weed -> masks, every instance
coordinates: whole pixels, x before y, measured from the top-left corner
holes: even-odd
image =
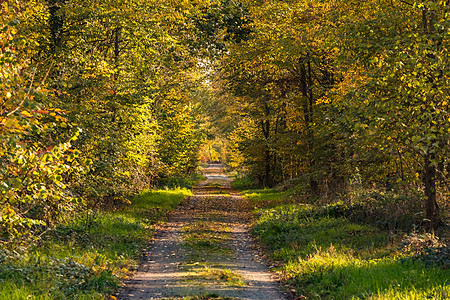
[[[404,261],[413,260],[419,260],[423,262],[428,266],[439,266],[445,269],[450,269],[450,247],[444,243],[440,241],[438,237],[433,233],[417,233],[413,232],[408,235],[401,241],[402,250],[409,256],[404,259]]]
[[[244,197],[248,199],[252,205],[256,208],[265,208],[274,207],[281,204],[286,203],[290,203],[291,201],[289,193],[286,191],[280,191],[273,189],[253,189],[251,190],[246,190],[242,191]]]
[[[235,177],[235,178],[231,184],[232,188],[238,190],[242,190],[254,188],[256,187],[256,180],[250,177]]]
[[[189,177],[174,177],[162,178],[158,181],[157,185],[161,188],[166,188],[170,189],[179,188],[185,188],[189,189],[196,185],[200,182],[206,179],[203,175],[197,174],[193,174]]]

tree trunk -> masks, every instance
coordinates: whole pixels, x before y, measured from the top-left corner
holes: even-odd
[[[302,64],[300,67],[300,88],[302,93],[304,97],[303,107],[303,111],[305,122],[306,132],[307,146],[307,150],[309,159],[310,185],[311,194],[315,196],[319,194],[319,185],[316,179],[313,178],[312,174],[315,167],[313,156],[313,136],[311,128],[313,113],[313,106],[314,102],[312,88],[312,76],[311,65],[309,61],[308,61],[307,65]]]
[[[264,183],[263,181],[264,187],[269,187],[269,188],[273,187],[273,182],[271,166],[271,157],[270,150],[267,148],[265,152],[265,168]]]
[[[114,38],[114,57],[116,70],[114,76],[115,80],[117,80],[119,75],[119,67],[120,51],[121,33],[121,27],[117,27],[114,32],[115,37]]]
[[[430,226],[434,228],[438,227],[440,223],[439,210],[436,199],[436,167],[432,163],[436,157],[435,153],[429,152],[425,154],[424,159],[423,177],[425,200],[425,205],[426,217],[430,222]],[[424,8],[422,12],[422,18],[423,26],[425,34],[436,32],[434,27],[436,19],[436,12],[430,9]],[[426,97],[429,99],[429,103],[433,103],[434,98],[430,96],[431,97]],[[431,145],[436,144],[437,140],[431,140]],[[432,77],[429,81],[433,82]],[[433,59],[436,59],[433,54]]]
[[[61,7],[65,2],[65,0],[48,0],[49,18],[49,24],[52,44],[51,45],[52,50],[54,51],[58,48],[62,47],[63,41],[63,28],[65,16],[60,13]]]
[[[272,164],[272,157],[269,145],[270,139],[270,130],[271,126],[269,118],[270,114],[270,109],[269,105],[265,99],[264,104],[264,115],[266,119],[261,121],[261,127],[264,137],[265,141],[264,164],[265,164],[264,169],[265,167],[263,182],[264,187],[273,187],[273,180],[271,162]]]
[[[436,170],[432,163],[433,158],[434,160],[434,155],[429,153],[424,156],[424,170],[423,178],[424,188],[425,198],[426,196],[425,203],[426,216],[430,223],[430,227],[434,228],[438,227],[440,223],[439,212],[439,208],[437,204],[436,197]]]

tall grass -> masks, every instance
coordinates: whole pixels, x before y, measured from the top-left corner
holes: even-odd
[[[138,265],[141,251],[152,236],[156,223],[163,221],[168,212],[177,206],[191,191],[179,188],[170,190],[145,190],[131,200],[131,204],[127,207],[116,211],[88,211],[47,232],[37,244],[27,248],[9,249],[0,249],[0,299],[102,299],[120,286],[120,279],[125,278]]]

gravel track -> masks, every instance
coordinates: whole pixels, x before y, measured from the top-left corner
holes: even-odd
[[[281,292],[279,284],[270,272],[257,250],[249,232],[251,216],[249,212],[250,208],[246,200],[230,188],[231,179],[224,175],[222,166],[216,164],[204,169],[204,174],[208,179],[193,189],[194,195],[187,198],[181,206],[173,212],[168,222],[160,228],[153,241],[144,252],[145,259],[133,278],[127,281],[121,292],[117,295],[117,299],[185,299],[200,297],[195,299],[208,299],[216,297],[220,299],[287,299],[286,295]],[[226,238],[226,244],[222,246],[227,252],[204,251],[186,245],[186,229],[198,222],[207,222],[216,228],[214,234]],[[243,284],[237,285],[221,280],[220,275],[210,275],[215,274],[232,274],[242,279]]]

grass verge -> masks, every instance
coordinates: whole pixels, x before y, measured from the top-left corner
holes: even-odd
[[[125,279],[138,264],[142,250],[151,238],[156,223],[162,221],[170,210],[174,209],[186,196],[190,195],[190,191],[186,189],[174,189],[170,190],[147,190],[142,192],[133,199],[128,207],[114,212],[108,211],[87,212],[45,233],[38,243],[27,248],[11,250],[0,248],[0,299],[101,299],[110,294],[120,286],[120,279]]]
[[[257,209],[254,231],[265,246],[271,258],[278,263],[274,270],[279,273],[282,279],[300,299],[448,299],[450,295],[450,274],[446,264],[440,263],[438,259],[419,259],[415,252],[407,251],[400,247],[400,239],[393,242],[388,232],[373,224],[361,222],[354,222],[343,214],[336,214],[333,208],[319,207],[303,204],[290,204],[286,193],[273,190],[250,190],[243,193]]]

